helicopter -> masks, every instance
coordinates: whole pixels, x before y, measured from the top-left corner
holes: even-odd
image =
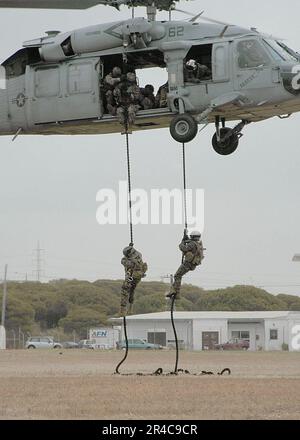
[[[45,36],[24,42],[22,48],[1,64],[5,71],[6,87],[0,90],[0,135],[61,135],[120,133],[122,128],[116,117],[109,114],[106,107],[103,85],[104,78],[116,66],[122,68],[129,65],[136,69],[158,68],[167,69],[168,75],[166,106],[138,111],[132,130],[145,130],[169,127],[171,136],[178,142],[188,143],[198,135],[199,125],[215,124],[215,133],[212,139],[212,146],[218,154],[226,156],[236,152],[245,125],[255,122],[259,122],[273,117],[286,118],[300,110],[300,55],[278,39],[259,32],[254,28],[249,29],[204,17],[203,11],[187,20],[172,20],[172,11],[176,9],[176,0],[0,0],[0,8],[11,7],[85,9],[99,4],[113,7],[118,10],[124,5],[132,8],[132,18],[111,23],[99,24],[67,32],[48,31]],[[202,78],[193,78],[186,74],[187,65],[206,66],[206,75]],[[135,9],[140,6],[147,7],[147,18],[135,16]],[[168,20],[156,20],[157,10],[169,12]],[[228,127],[227,123],[233,121],[237,124],[232,128]]]

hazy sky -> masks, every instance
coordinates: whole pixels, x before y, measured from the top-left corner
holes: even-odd
[[[66,137],[20,136],[13,144],[10,137],[0,137],[0,272],[8,262],[10,279],[34,278],[33,250],[39,239],[44,252],[45,280],[60,277],[95,280],[101,278],[121,278],[123,274],[120,262],[122,248],[128,244],[128,226],[99,226],[96,221],[96,192],[102,188],[117,188],[118,181],[126,178],[124,136],[114,135]],[[207,251],[203,266],[191,275],[186,277],[186,281],[207,288],[223,287],[236,284],[253,284],[266,287],[270,292],[300,294],[300,265],[291,262],[293,254],[300,251],[300,148],[299,141],[300,115],[295,115],[287,120],[275,119],[246,127],[239,150],[231,157],[220,157],[211,148],[213,127],[209,127],[187,146],[188,185],[192,188],[203,188],[205,192],[205,228],[203,238]],[[125,7],[120,13],[113,9],[99,6],[86,11],[0,10],[0,56],[1,62],[21,47],[23,41],[43,35],[46,30],[68,30],[102,22],[116,21],[131,15]],[[261,30],[286,39],[288,45],[296,49],[300,48],[299,18],[300,4],[298,0],[281,1],[273,0],[242,2],[238,0],[216,1],[181,2],[180,7],[196,13],[204,8],[207,16],[248,27],[254,26]],[[168,129],[136,133],[131,137],[133,186],[149,190],[153,188],[181,188],[181,146],[171,139]],[[148,279],[152,280],[176,270],[181,257],[177,246],[182,234],[182,226],[137,226],[135,244],[143,253],[150,266]],[[155,84],[159,85],[164,81],[156,73]],[[149,76],[142,79],[142,83],[148,80]],[[174,17],[185,18],[177,13]]]

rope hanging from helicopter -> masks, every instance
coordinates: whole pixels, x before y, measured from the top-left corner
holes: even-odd
[[[124,110],[125,112],[125,128],[126,146],[127,168],[128,195],[129,220],[129,224],[130,244],[134,245],[133,225],[132,218],[132,196],[131,175],[130,152],[129,136],[128,129],[128,110],[125,106]],[[120,374],[119,369],[126,359],[127,359],[129,347],[128,344],[127,327],[126,316],[125,314],[123,317],[123,322],[125,342],[126,345],[125,352],[123,359],[120,361],[115,370],[115,374]]]
[[[184,215],[184,219],[185,231],[186,231],[188,227],[187,216],[187,199],[186,195],[187,191],[186,176],[186,156],[185,143],[182,143],[182,160],[183,182],[183,201]],[[175,304],[176,296],[174,293],[171,298],[171,321],[174,334],[175,343],[176,351],[175,365],[174,370],[174,374],[178,374],[179,352],[179,348],[178,339],[174,318],[174,308]],[[182,264],[184,259],[182,255]]]
[[[123,123],[126,142],[126,153],[127,171],[128,193],[129,226],[130,246],[134,246],[133,220],[132,209],[132,189],[130,152],[129,133],[129,116],[128,105],[123,105],[124,117],[124,123]],[[184,226],[184,236],[186,236],[188,227],[187,202],[187,183],[186,160],[186,147],[185,143],[182,143],[182,167],[183,189]],[[178,369],[179,357],[179,346],[174,317],[174,312],[176,297],[175,292],[171,297],[171,322],[174,334],[176,350],[175,364],[174,369],[171,373],[167,373],[167,375],[176,375],[179,373],[192,374],[187,370]],[[123,315],[123,323],[125,343],[125,351],[124,356],[116,367],[115,374],[121,375],[120,368],[126,360],[128,356],[129,349],[126,314]],[[155,372],[149,374],[137,373],[135,374],[142,376],[159,376],[164,375],[162,368],[158,368]],[[226,372],[230,374],[230,370],[225,369],[217,375],[222,375]],[[200,375],[213,374],[215,373],[203,371]],[[182,255],[182,264],[184,261],[184,255]],[[125,375],[131,375],[130,373]]]
[[[135,375],[140,376],[164,376],[177,375],[180,373],[187,375],[199,376],[214,375],[214,373],[209,371],[203,371],[200,373],[191,373],[187,370],[182,369],[178,369],[179,357],[179,349],[178,338],[174,318],[174,308],[176,295],[173,295],[171,299],[171,321],[175,338],[176,350],[176,355],[174,371],[168,373],[164,373],[161,367],[152,373],[120,373],[120,367],[127,359],[129,350],[126,315],[123,318],[123,323],[125,343],[125,351],[124,356],[115,368],[115,375],[131,376]],[[133,224],[132,215],[132,187],[131,174],[130,151],[128,124],[128,115],[127,108],[124,106],[125,114],[125,121],[124,125],[125,129],[126,147],[127,171],[128,187],[128,197],[129,219],[129,231],[131,244],[134,244]],[[183,182],[183,189],[184,195],[183,199],[184,209],[184,220],[185,232],[188,226],[187,215],[187,195],[186,162],[186,155],[185,144],[182,142],[182,160]],[[231,374],[231,370],[226,368],[216,374],[220,376],[227,374]]]
[[[129,223],[130,245],[134,246],[134,240],[132,214],[132,193],[131,174],[130,151],[129,135],[128,124],[128,110],[127,106],[123,106],[125,119],[124,124],[125,131],[124,132],[126,140],[126,148],[127,170],[128,194]],[[125,351],[124,356],[117,366],[114,373],[120,375],[120,368],[127,358],[128,357],[129,347],[127,331],[127,325],[126,314],[123,317],[123,323],[125,343]],[[136,373],[136,375],[143,376],[156,376],[163,375],[163,368],[158,368],[155,372],[148,374]],[[128,376],[135,374],[121,374]]]

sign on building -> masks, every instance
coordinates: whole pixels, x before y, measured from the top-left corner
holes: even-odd
[[[92,339],[96,341],[96,347],[99,348],[105,349],[116,348],[116,344],[119,340],[120,335],[120,331],[118,329],[114,328],[93,328],[89,330],[89,339]]]

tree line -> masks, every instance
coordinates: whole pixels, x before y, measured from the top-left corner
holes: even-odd
[[[59,334],[67,337],[75,332],[80,338],[85,338],[89,327],[109,325],[109,318],[118,316],[122,280],[100,280],[93,282],[74,280],[56,280],[48,283],[26,282],[8,282],[8,293],[6,315],[6,330],[15,330],[21,328],[23,332],[33,335],[46,334]],[[300,297],[282,294],[275,296],[262,289],[251,286],[237,286],[214,290],[207,290],[191,285],[182,285],[182,298],[176,306],[176,311],[289,311],[300,311]],[[168,284],[157,282],[143,282],[137,287],[134,308],[134,313],[139,314],[159,312],[169,310],[169,304],[165,298],[168,288]],[[0,293],[0,300],[2,303],[2,293]]]

